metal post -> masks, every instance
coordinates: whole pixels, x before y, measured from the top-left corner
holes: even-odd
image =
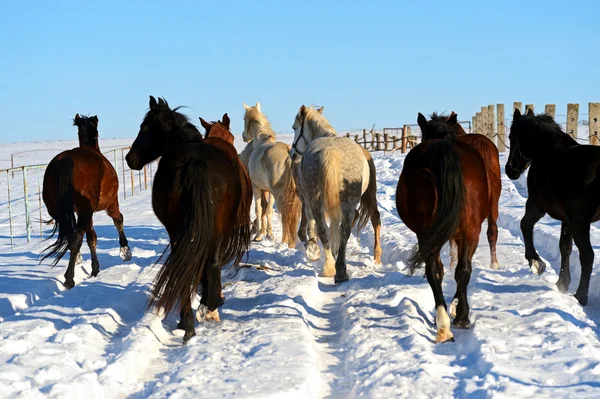
[[[42,213],[42,190],[40,180],[40,167],[37,167],[37,173],[38,193],[39,213],[40,234],[40,238],[43,238],[43,234]]]
[[[29,210],[28,195],[27,172],[27,167],[23,165],[22,169],[23,175],[24,193],[25,215],[27,241],[28,243],[31,241],[30,230],[30,217]]]
[[[144,170],[144,187],[146,191],[148,188],[147,170],[147,165],[144,165],[143,172]]]
[[[131,195],[134,196],[134,173],[132,169],[130,169],[131,183]]]
[[[9,221],[10,239],[11,251],[13,248],[13,235],[12,214],[11,206],[10,185],[10,178],[8,170],[7,172],[7,182],[8,202],[8,215]]]

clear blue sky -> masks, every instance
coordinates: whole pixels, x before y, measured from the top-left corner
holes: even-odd
[[[105,1],[38,1],[0,0],[0,142],[76,138],[76,132],[70,121],[76,113],[99,115],[101,137],[135,137],[148,104],[148,95],[163,96],[173,105],[187,105],[185,111],[198,126],[198,115],[213,121],[228,111],[236,134],[242,130],[243,103],[261,102],[276,131],[290,132],[295,113],[302,104],[325,105],[325,114],[338,130],[372,127],[392,127],[416,121],[417,112],[458,111],[460,119],[469,119],[483,105],[518,101],[535,104],[539,111],[545,103],[557,103],[557,114],[564,114],[566,102],[580,102],[583,114],[589,101],[600,101],[600,1],[351,1]]]

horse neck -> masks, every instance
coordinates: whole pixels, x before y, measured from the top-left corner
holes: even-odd
[[[97,139],[91,140],[80,139],[79,142],[79,146],[85,148],[91,149],[100,152],[99,144]]]
[[[325,137],[333,137],[337,136],[335,129],[330,125],[326,122],[311,118],[308,121],[308,125],[311,131],[311,136],[313,140],[318,138]]]
[[[550,151],[563,149],[574,146],[578,146],[580,145],[577,141],[567,134],[561,131],[559,132],[552,132],[550,135],[543,139],[539,140],[537,144],[532,147],[536,149],[532,155],[532,159],[544,154],[548,153]]]

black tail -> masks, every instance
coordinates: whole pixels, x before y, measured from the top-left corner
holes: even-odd
[[[377,191],[376,170],[373,159],[369,151],[363,148],[363,152],[368,162],[370,175],[368,187],[361,197],[358,213],[358,217],[355,221],[355,224],[357,231],[362,230],[366,225],[374,213],[379,213],[376,195]]]
[[[42,252],[43,256],[39,263],[50,257],[56,257],[51,266],[56,265],[69,249],[69,243],[76,231],[76,219],[74,209],[73,161],[69,158],[64,158],[57,161],[47,169],[46,173],[56,173],[54,177],[57,185],[55,199],[56,203],[55,205],[56,213],[50,216],[54,219],[55,224],[51,234],[48,239],[52,238],[58,230],[58,236],[56,241]],[[52,188],[47,187],[45,182],[43,190],[52,190]]]
[[[422,166],[429,169],[434,181],[435,189],[437,193],[437,205],[430,226],[426,227],[419,235],[418,249],[414,252],[409,261],[411,273],[421,264],[431,262],[436,260],[443,245],[450,240],[459,226],[461,215],[465,200],[465,189],[461,165],[456,151],[449,141],[440,141],[430,144],[426,152],[422,153]]]
[[[221,199],[215,197],[213,186],[209,177],[210,170],[206,164],[202,165],[197,161],[186,165],[187,170],[182,171],[183,181],[183,190],[179,197],[180,208],[184,210],[183,218],[177,232],[177,236],[171,237],[172,245],[170,253],[166,259],[157,277],[150,298],[149,307],[163,308],[166,314],[170,312],[178,305],[183,306],[186,298],[192,298],[199,286],[204,269],[210,266],[214,259],[217,250],[223,253],[222,261],[239,260],[248,249],[250,238],[250,231],[249,204],[247,222],[241,226],[236,226],[233,232],[224,237],[217,236],[214,227],[217,205]],[[243,230],[245,234],[240,238],[239,230]]]

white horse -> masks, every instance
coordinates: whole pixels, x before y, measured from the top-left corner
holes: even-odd
[[[269,204],[270,195],[269,191],[262,190],[261,195],[261,204],[262,218],[261,223],[267,226],[267,237],[272,238],[272,232],[271,219],[267,217],[267,211]],[[248,171],[249,165],[250,157],[254,149],[254,141],[250,140],[246,145],[242,152],[239,155],[241,161]],[[255,214],[255,218],[252,223],[251,234],[254,235],[257,233],[259,227],[258,223],[258,219]],[[271,209],[269,213],[272,214],[272,209]]]
[[[335,284],[349,280],[346,268],[346,247],[353,225],[357,223],[359,230],[363,228],[370,218],[375,231],[375,261],[380,262],[381,249],[379,237],[381,224],[376,197],[376,176],[374,164],[369,154],[353,140],[343,137],[337,137],[335,130],[322,114],[324,108],[315,109],[303,105],[296,116],[293,127],[295,134],[292,150],[294,159],[301,155],[297,172],[304,213],[307,219],[308,240],[305,244],[307,257],[312,260],[320,259],[320,251],[316,241],[318,232],[325,254],[324,275],[330,277],[335,275]],[[327,226],[326,217],[330,222],[330,227]]]
[[[253,148],[248,160],[248,172],[253,185],[257,230],[255,240],[260,241],[266,236],[272,238],[273,234],[270,225],[273,209],[273,202],[277,205],[282,221],[282,242],[286,243],[290,248],[294,248],[297,240],[297,234],[296,230],[300,216],[300,202],[296,192],[296,188],[291,169],[292,162],[289,154],[290,148],[287,144],[276,141],[276,135],[267,119],[261,111],[260,102],[253,106],[244,105],[245,110],[243,138],[245,142],[252,142]],[[265,191],[270,192],[266,209],[266,224],[262,217],[261,194]]]

